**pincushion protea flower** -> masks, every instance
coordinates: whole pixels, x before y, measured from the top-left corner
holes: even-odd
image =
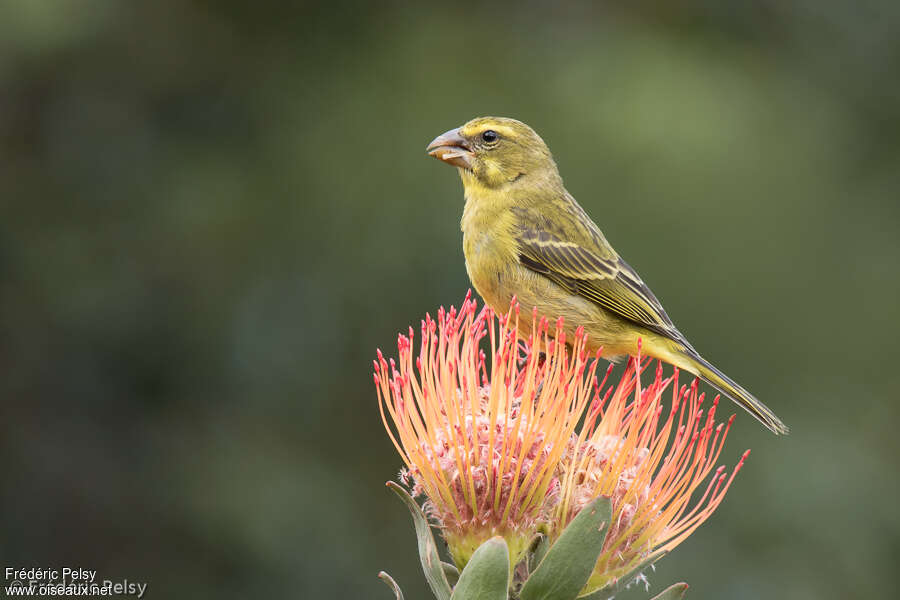
[[[582,428],[564,460],[560,499],[556,506],[551,538],[567,524],[583,506],[600,495],[611,498],[613,518],[604,546],[585,591],[590,591],[615,581],[656,552],[669,551],[682,542],[715,511],[749,453],[748,449],[729,475],[724,466],[714,467],[735,416],[730,417],[727,423],[715,423],[718,396],[705,416],[701,408],[704,398],[698,391],[698,382],[679,387],[677,370],[670,378],[662,378],[662,364],[657,362],[654,380],[645,388],[641,388],[640,375],[651,361],[638,358],[631,360],[618,386],[605,394],[603,401],[589,408]],[[667,412],[663,405],[664,391],[671,386],[671,404]],[[698,500],[691,502],[697,491],[702,491]]]
[[[406,466],[400,477],[415,496],[425,495],[424,509],[441,530],[456,563],[462,568],[482,542],[499,535],[507,542],[512,566],[523,558],[537,532],[545,533],[552,543],[582,508],[601,494],[612,502],[612,518],[602,551],[583,593],[614,582],[656,551],[672,549],[694,531],[717,508],[747,453],[729,475],[723,467],[713,470],[729,428],[714,422],[717,400],[704,417],[696,384],[678,387],[677,373],[664,379],[659,363],[649,387],[641,388],[640,374],[647,369],[650,361],[633,358],[616,388],[605,388],[612,364],[601,382],[596,376],[600,356],[588,357],[582,328],[567,340],[561,319],[552,330],[548,321],[532,313],[528,338],[519,337],[519,309],[514,300],[507,315],[495,315],[488,306],[479,313],[470,291],[459,310],[439,311],[435,321],[428,315],[422,323],[418,351],[414,351],[414,331],[398,336],[398,360],[386,360],[380,351],[374,365],[381,417],[389,435]],[[670,410],[663,408],[663,394],[672,386]],[[695,503],[690,501],[705,480],[705,492]]]
[[[402,481],[411,483],[413,495],[426,495],[425,511],[438,522],[456,563],[462,566],[481,543],[497,534],[505,538],[513,565],[520,559],[538,528],[549,525],[559,494],[559,468],[577,424],[591,396],[584,374],[587,366],[582,333],[573,341],[577,351],[569,358],[561,326],[555,333],[559,340],[549,337],[547,322],[540,323],[526,342],[530,352],[524,360],[520,359],[516,308],[498,318],[486,307],[476,318],[476,303],[468,295],[459,312],[439,310],[436,322],[427,316],[421,327],[422,338],[418,354],[412,356],[413,330],[398,338],[399,362],[386,362],[380,352],[374,367],[384,425],[408,469],[401,474]],[[489,338],[490,358],[478,346],[484,338]],[[386,415],[395,425],[395,436]]]

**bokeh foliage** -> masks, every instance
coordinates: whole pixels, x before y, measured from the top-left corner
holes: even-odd
[[[648,282],[694,345],[778,412],[794,431],[778,440],[742,414],[727,448],[729,465],[749,446],[754,453],[716,516],[662,563],[656,584],[686,579],[695,598],[790,598],[889,597],[900,548],[898,461],[900,285],[900,11],[893,1],[636,2],[617,9],[608,3],[433,4],[264,3],[200,1],[9,0],[0,4],[0,341],[2,404],[0,555],[7,566],[73,565],[100,570],[100,576],[147,580],[160,597],[390,597],[374,574],[389,569],[411,598],[426,595],[405,513],[382,487],[400,464],[379,424],[368,366],[376,345],[392,351],[397,331],[440,304],[458,303],[467,288],[460,243],[461,188],[453,171],[424,156],[424,145],[435,135],[478,114],[512,115],[534,125],[553,149],[569,188]]]

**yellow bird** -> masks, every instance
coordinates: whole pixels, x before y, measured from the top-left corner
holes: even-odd
[[[788,433],[788,428],[773,412],[750,393],[700,356],[669,318],[658,299],[636,273],[614,250],[598,227],[565,188],[547,145],[529,126],[512,118],[480,117],[435,138],[425,149],[430,155],[458,168],[464,187],[465,205],[461,222],[466,267],[472,283],[485,302],[502,313],[515,295],[524,311],[536,308],[540,315],[553,319],[563,315],[569,333],[578,325],[585,327],[592,350],[602,347],[604,358],[638,354],[638,341],[642,339],[642,352],[697,375],[737,403],[776,434]]]

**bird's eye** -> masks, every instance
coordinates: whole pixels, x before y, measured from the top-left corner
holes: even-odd
[[[491,143],[496,142],[499,138],[499,134],[492,130],[485,130],[481,135],[484,142]]]

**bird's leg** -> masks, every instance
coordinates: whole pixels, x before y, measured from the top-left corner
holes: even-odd
[[[518,360],[518,364],[520,368],[524,367],[529,359],[532,355],[532,349],[528,344],[523,341],[520,341],[519,349],[521,353]],[[542,369],[547,359],[546,353],[543,351],[539,351],[537,355],[537,369]],[[534,393],[536,397],[540,395],[543,385],[543,381],[541,381],[536,389]]]
[[[518,349],[519,353],[518,362],[519,367],[523,367],[527,362],[528,359],[531,354],[531,350],[528,344],[525,341],[521,340],[518,343]]]
[[[524,341],[520,341],[519,344],[520,356],[518,360],[519,367],[522,367],[526,364],[532,353],[531,347]],[[537,358],[537,365],[539,368],[543,366],[546,361],[546,353],[543,351],[539,351]]]

